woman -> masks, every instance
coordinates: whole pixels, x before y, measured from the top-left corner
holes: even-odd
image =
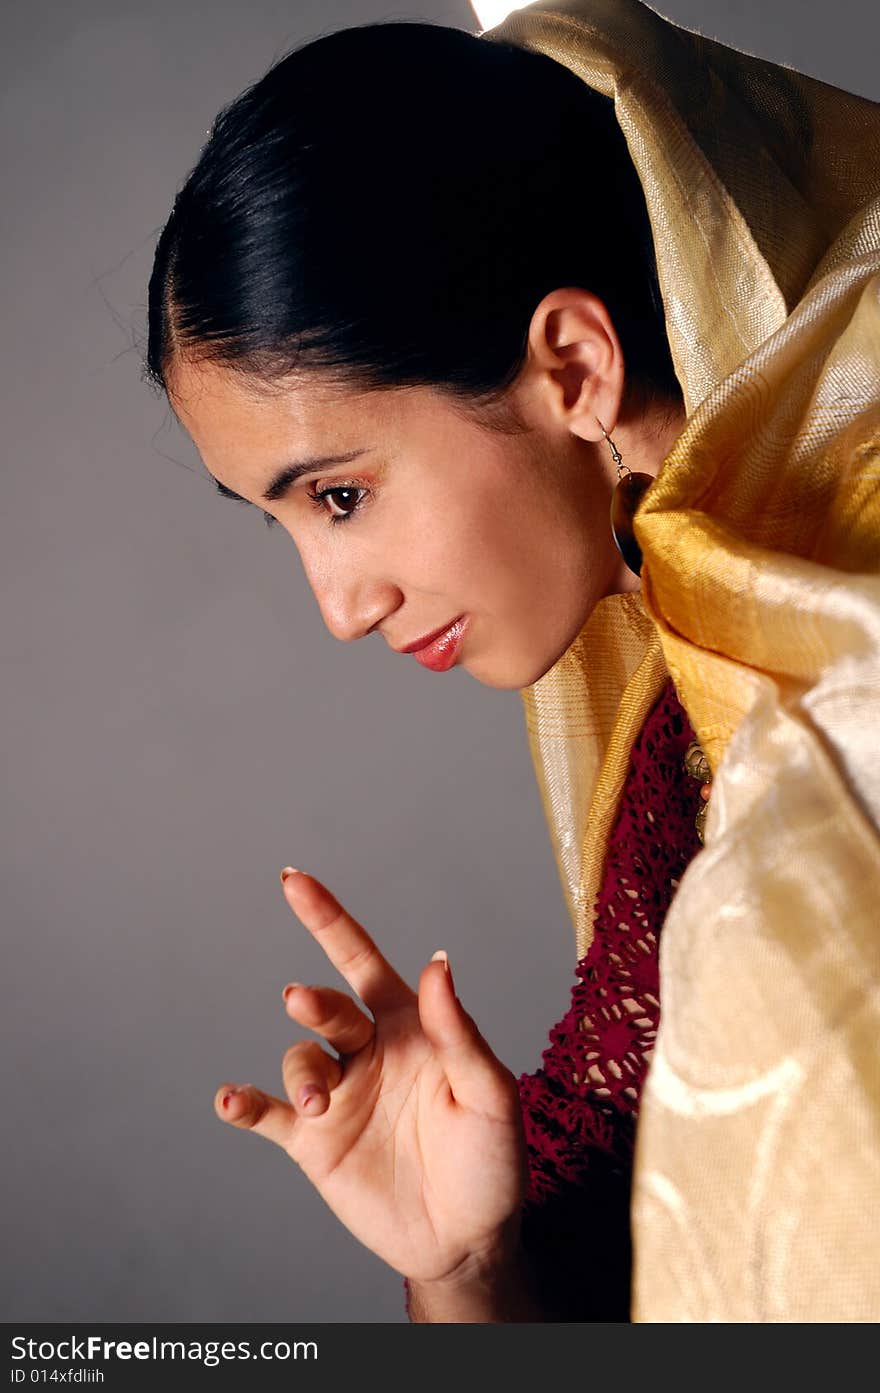
[[[456,998],[447,962],[428,962],[414,994],[328,887],[301,871],[283,876],[285,897],[365,1006],[328,987],[287,989],[287,1013],[329,1043],[300,1042],[284,1056],[285,1100],[250,1086],[218,1090],[217,1114],[283,1145],[354,1234],[407,1278],[414,1320],[588,1319],[611,1313],[629,1279],[626,1228],[632,1117],[639,1116],[632,1202],[634,1319],[877,1319],[880,1306],[870,1199],[877,1187],[880,790],[870,752],[880,686],[880,373],[877,137],[880,107],[679,29],[634,0],[575,0],[525,9],[482,38],[430,26],[385,24],[331,35],[287,57],[220,116],[160,238],[150,289],[149,367],[224,493],[256,504],[291,534],[330,632],[348,640],[376,631],[440,671],[458,662],[481,682],[522,691],[532,750],[577,943],[580,980],[541,1071],[517,1085]],[[539,1181],[554,1165],[588,1218],[574,1251],[557,1242],[561,1224]],[[703,798],[679,766],[685,753],[699,779],[713,778],[701,850],[692,818]],[[663,1018],[646,1078],[657,1015],[657,941],[662,922]],[[638,806],[645,856],[631,850]],[[622,1018],[630,1050],[610,1042]]]

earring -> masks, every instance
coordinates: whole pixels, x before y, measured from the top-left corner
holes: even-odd
[[[635,574],[640,575],[642,554],[634,536],[633,518],[640,499],[654,481],[654,476],[644,473],[633,473],[623,462],[619,451],[599,419],[595,417],[611,449],[613,459],[618,468],[618,481],[613,493],[611,507],[611,528],[615,543],[627,565]],[[694,825],[700,845],[704,844],[704,828],[708,813],[708,803],[712,780],[711,768],[696,737],[688,745],[683,762],[685,771],[700,782],[701,804],[695,819]]]
[[[635,512],[643,495],[654,481],[654,476],[640,472],[634,473],[623,462],[619,451],[599,419],[595,417],[612,451],[612,456],[618,469],[618,481],[613,493],[610,512],[611,530],[617,548],[630,570],[640,576],[642,561],[642,554],[634,535],[633,522]]]

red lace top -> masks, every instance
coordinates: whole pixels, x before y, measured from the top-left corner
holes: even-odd
[[[547,1319],[561,1321],[628,1321],[631,1269],[629,1201],[638,1102],[660,1017],[658,943],[662,924],[684,868],[701,846],[693,823],[701,805],[700,784],[683,769],[683,757],[694,734],[670,679],[649,714],[632,748],[629,769],[610,836],[602,881],[594,912],[595,933],[590,949],[578,964],[568,1012],[550,1032],[550,1043],[542,1057],[542,1068],[518,1078],[529,1155],[530,1177],[522,1212],[522,1242]]]
[[[683,757],[694,734],[670,679],[633,744],[629,770],[610,837],[601,887],[594,911],[595,934],[590,949],[577,965],[569,1010],[552,1030],[541,1068],[519,1078],[530,1165],[530,1179],[522,1216],[522,1240],[548,1318],[567,1321],[628,1320],[631,1266],[629,1199],[638,1101],[660,1019],[658,944],[662,924],[684,869],[701,846],[693,823],[701,805],[700,784],[683,769]]]

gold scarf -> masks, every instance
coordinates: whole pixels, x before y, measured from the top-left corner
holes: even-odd
[[[587,950],[607,840],[635,736],[670,674],[714,773],[704,846],[687,867],[664,923],[661,944],[662,1021],[640,1108],[632,1210],[634,1261],[632,1318],[641,1321],[880,1320],[880,411],[880,105],[680,28],[636,0],[564,0],[518,10],[485,36],[548,54],[613,100],[651,215],[672,357],[685,398],[688,422],[637,512],[635,532],[644,556],[641,594],[607,596],[559,663],[522,694],[529,741],[580,957]],[[590,179],[589,141],[573,178]],[[596,188],[596,216],[614,217]]]

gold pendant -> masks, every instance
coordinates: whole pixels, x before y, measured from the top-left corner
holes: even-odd
[[[700,844],[704,843],[704,827],[708,811],[708,791],[711,787],[712,777],[711,770],[705,755],[697,740],[693,739],[688,745],[683,761],[683,767],[688,774],[698,780],[706,789],[701,806],[695,818],[695,827]]]

